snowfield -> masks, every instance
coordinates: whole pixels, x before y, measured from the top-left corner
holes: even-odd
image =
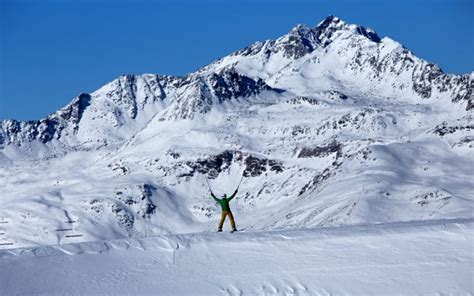
[[[473,73],[462,75],[446,74],[437,66],[419,58],[402,45],[388,37],[380,38],[372,29],[346,23],[332,15],[312,28],[300,24],[279,39],[257,42],[183,77],[148,74],[121,76],[92,93],[82,93],[57,112],[37,121],[2,120],[0,126],[0,294],[89,295],[242,295],[472,295],[474,244],[472,234],[474,215],[474,94]],[[216,195],[233,193],[241,177],[245,176],[231,207],[241,233],[214,233],[221,211],[210,197],[206,177]]]
[[[291,230],[243,232],[239,233],[211,233],[172,235],[133,239],[80,243],[12,250],[0,252],[1,295],[382,295],[472,295],[474,271],[473,244],[473,219],[462,220],[444,220],[373,225]]]

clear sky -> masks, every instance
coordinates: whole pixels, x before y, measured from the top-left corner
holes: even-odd
[[[473,0],[400,0],[344,1],[340,0],[282,1],[230,1],[225,0],[173,1],[54,0],[33,1],[19,0],[0,0],[0,119],[12,118],[26,120],[42,118],[62,107],[81,92],[91,92],[122,74],[155,73],[159,74],[184,75],[219,58],[259,40],[274,39],[286,33],[298,23],[314,26],[326,16],[332,14],[349,23],[355,23],[373,28],[382,36],[388,36],[400,42],[421,58],[438,64],[446,72],[461,74],[474,71],[473,18]]]

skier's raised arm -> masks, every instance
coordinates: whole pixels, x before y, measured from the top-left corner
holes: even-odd
[[[234,193],[228,198],[229,201],[233,199],[236,195],[238,191],[238,189],[236,189]]]
[[[218,199],[217,198],[213,193],[211,190],[211,197],[217,202],[220,200]]]

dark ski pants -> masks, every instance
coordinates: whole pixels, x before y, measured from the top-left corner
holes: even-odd
[[[223,230],[222,229],[226,216],[228,216],[231,224],[232,229],[235,230],[236,228],[234,219],[233,215],[231,211],[223,211],[221,215],[221,219],[220,220],[218,229],[221,230]]]

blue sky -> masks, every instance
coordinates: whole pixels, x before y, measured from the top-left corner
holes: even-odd
[[[258,40],[272,39],[283,35],[298,23],[313,26],[328,15],[333,14],[347,22],[360,24],[375,29],[380,36],[388,36],[402,43],[420,57],[438,64],[446,73],[466,73],[474,70],[473,19],[473,0],[458,0],[340,1],[336,0],[288,1],[221,1],[112,1],[62,0],[51,1],[0,0],[0,119],[13,118],[23,120],[39,119],[57,110],[81,92],[91,92],[120,75],[148,73],[183,75]]]

